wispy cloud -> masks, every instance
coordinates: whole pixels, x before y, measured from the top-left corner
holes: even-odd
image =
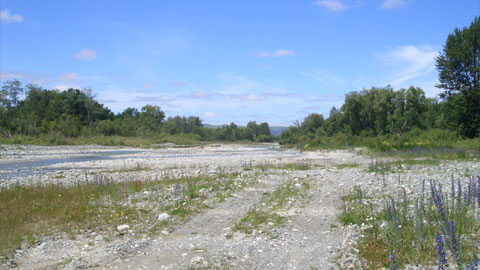
[[[339,12],[344,10],[348,8],[348,6],[341,1],[339,0],[316,0],[318,1],[314,2],[314,5],[320,6],[325,8],[332,12]]]
[[[160,95],[146,96],[138,96],[134,97],[133,101],[136,102],[145,102],[149,103],[154,102],[169,102],[174,100],[175,98],[174,96],[162,94],[158,94]]]
[[[0,20],[1,22],[10,23],[19,23],[23,21],[24,19],[22,15],[18,14],[12,14],[11,15],[10,10],[6,9],[0,11]]]
[[[405,6],[406,4],[406,0],[384,0],[382,4],[382,8],[388,9],[401,8]]]
[[[430,45],[427,45],[418,47],[411,45],[399,47],[383,55],[381,58],[391,65],[400,67],[400,70],[393,76],[391,78],[388,83],[394,86],[396,86],[422,76],[429,74],[435,70],[435,59],[439,52]]]
[[[152,83],[148,83],[146,82],[144,83],[140,86],[144,89],[153,89],[157,87],[157,85]]]
[[[59,75],[59,80],[66,81],[72,81],[76,80],[79,76],[79,74],[74,72],[67,72]]]
[[[206,112],[200,115],[203,117],[213,118],[224,117],[224,115],[223,115],[212,112]]]
[[[345,84],[345,80],[339,76],[327,70],[321,69],[312,69],[314,70],[306,71],[301,71],[300,74],[311,78],[321,83],[325,86],[341,86]]]
[[[279,49],[273,52],[265,51],[263,51],[258,53],[257,55],[261,57],[279,57],[288,56],[292,56],[296,53],[292,50]]]
[[[97,53],[94,51],[90,49],[86,48],[84,48],[74,55],[74,58],[80,59],[86,61],[91,61],[97,58]]]

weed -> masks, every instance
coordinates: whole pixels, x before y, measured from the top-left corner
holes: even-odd
[[[335,165],[337,168],[338,169],[352,168],[356,168],[360,167],[360,164],[356,163],[345,163],[341,164],[337,164]]]
[[[480,206],[480,176],[475,179],[470,177],[462,187],[460,180],[452,179],[450,196],[442,190],[442,186],[433,181],[430,182],[430,191],[427,195],[423,192],[413,200],[407,197],[405,189],[399,199],[390,198],[385,202],[382,210],[373,211],[379,207],[373,207],[370,203],[371,197],[366,195],[359,187],[355,187],[350,193],[342,197],[343,203],[342,211],[338,218],[342,224],[357,224],[362,231],[363,237],[359,239],[358,244],[360,255],[368,261],[371,268],[385,267],[389,268],[402,267],[406,264],[427,265],[437,263],[438,269],[446,269],[447,264],[456,265],[460,269],[469,265],[473,268],[480,249],[478,245],[480,229],[480,218],[478,214]]]

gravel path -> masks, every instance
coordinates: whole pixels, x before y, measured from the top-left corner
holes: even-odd
[[[354,151],[341,150],[297,153],[293,151],[275,151],[270,146],[252,148],[240,145],[223,145],[219,146],[188,149],[129,149],[140,152],[126,155],[125,159],[93,161],[68,166],[90,167],[90,171],[101,171],[108,167],[121,168],[127,159],[129,164],[140,162],[151,170],[128,174],[138,179],[149,179],[168,167],[174,177],[185,175],[216,174],[226,171],[256,170],[255,165],[269,164],[273,167],[259,173],[256,184],[245,188],[224,201],[204,210],[168,233],[148,238],[136,236],[124,235],[110,241],[97,240],[94,232],[79,236],[74,241],[63,235],[52,236],[35,246],[19,250],[15,259],[17,269],[215,269],[359,269],[360,261],[355,256],[354,240],[356,232],[353,228],[343,228],[336,220],[341,204],[340,197],[357,184],[373,194],[397,194],[403,186],[409,194],[419,192],[423,180],[433,179],[448,182],[451,175],[459,177],[467,170],[474,174],[480,173],[480,166],[477,161],[469,162],[446,161],[437,166],[419,166],[406,169],[401,176],[390,174],[383,175],[369,172],[365,169],[371,161],[370,157],[359,155]],[[267,234],[260,232],[249,234],[233,231],[235,224],[253,207],[262,207],[261,200],[264,193],[273,191],[291,181],[297,182],[308,181],[310,188],[305,191],[305,200],[301,203],[295,202],[281,214],[287,219],[283,225],[274,228]],[[57,174],[45,174],[42,181],[72,181],[81,179],[83,172],[70,169],[63,171],[63,179],[52,178]],[[309,170],[286,170],[276,166],[294,162],[314,166]],[[25,149],[27,160],[38,160],[44,148]],[[337,168],[337,164],[358,164],[358,167]],[[75,153],[74,147],[63,151],[67,153]],[[28,184],[29,178],[25,177],[19,180]],[[13,162],[6,157],[4,162]],[[111,151],[112,147],[102,150]],[[126,177],[120,174],[115,177]]]

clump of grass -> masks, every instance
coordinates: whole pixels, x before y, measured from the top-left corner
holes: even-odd
[[[263,232],[267,234],[270,229],[279,226],[285,222],[286,218],[278,214],[278,211],[286,210],[293,206],[293,202],[305,198],[305,191],[310,188],[309,182],[305,181],[300,184],[293,181],[285,184],[278,188],[273,193],[264,193],[260,202],[256,207],[251,210],[234,226],[233,230],[242,232],[250,235],[254,230],[258,230],[262,229]]]
[[[369,172],[374,172],[383,174],[399,172],[405,169],[410,169],[413,165],[433,166],[437,166],[440,164],[440,160],[434,159],[409,159],[393,160],[395,161],[388,160],[384,161],[382,160],[372,159],[370,164],[367,170]]]
[[[248,212],[235,226],[233,230],[242,232],[248,234],[252,234],[253,230],[258,230],[264,227],[267,223],[271,222],[272,226],[279,226],[285,222],[286,218],[279,215],[275,213],[265,211],[254,208]]]
[[[345,163],[341,164],[337,164],[335,165],[337,168],[338,169],[352,168],[356,168],[360,167],[360,164],[356,163]]]
[[[396,266],[402,267],[407,264],[422,265],[431,265],[437,263],[439,267],[444,265],[447,260],[450,265],[457,265],[461,270],[469,265],[473,266],[480,251],[479,243],[480,239],[480,175],[477,179],[471,178],[467,180],[463,187],[460,180],[456,181],[452,179],[451,192],[442,192],[442,186],[431,180],[430,185],[430,192],[422,192],[417,198],[408,198],[404,189],[398,199],[390,198],[384,201],[384,206],[378,212],[378,207],[373,207],[368,196],[357,187],[341,199],[345,202],[338,218],[342,224],[357,224],[362,231],[362,236],[358,242],[358,248],[361,256],[367,260],[370,268],[387,267],[391,266],[393,256]]]
[[[268,171],[269,169],[286,170],[296,171],[297,170],[310,170],[314,166],[305,162],[290,162],[292,163],[278,164],[263,163],[255,165],[255,168],[259,169],[262,171]],[[249,167],[245,167],[245,170],[251,170],[251,166]]]

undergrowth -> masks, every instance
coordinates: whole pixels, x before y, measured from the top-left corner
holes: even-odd
[[[430,181],[429,191],[425,190],[425,182],[422,192],[417,196],[412,198],[408,197],[404,189],[398,198],[391,197],[383,201],[383,207],[374,206],[375,201],[364,191],[357,186],[348,194],[342,197],[343,204],[341,213],[338,218],[343,225],[356,224],[361,231],[362,237],[359,238],[357,247],[360,252],[360,256],[366,259],[371,269],[386,267],[390,269],[397,269],[406,265],[430,265],[437,264],[438,269],[446,269],[446,264],[455,265],[460,269],[478,269],[478,256],[480,249],[480,176],[475,179],[471,177],[467,180],[453,179],[449,191],[434,181]]]

